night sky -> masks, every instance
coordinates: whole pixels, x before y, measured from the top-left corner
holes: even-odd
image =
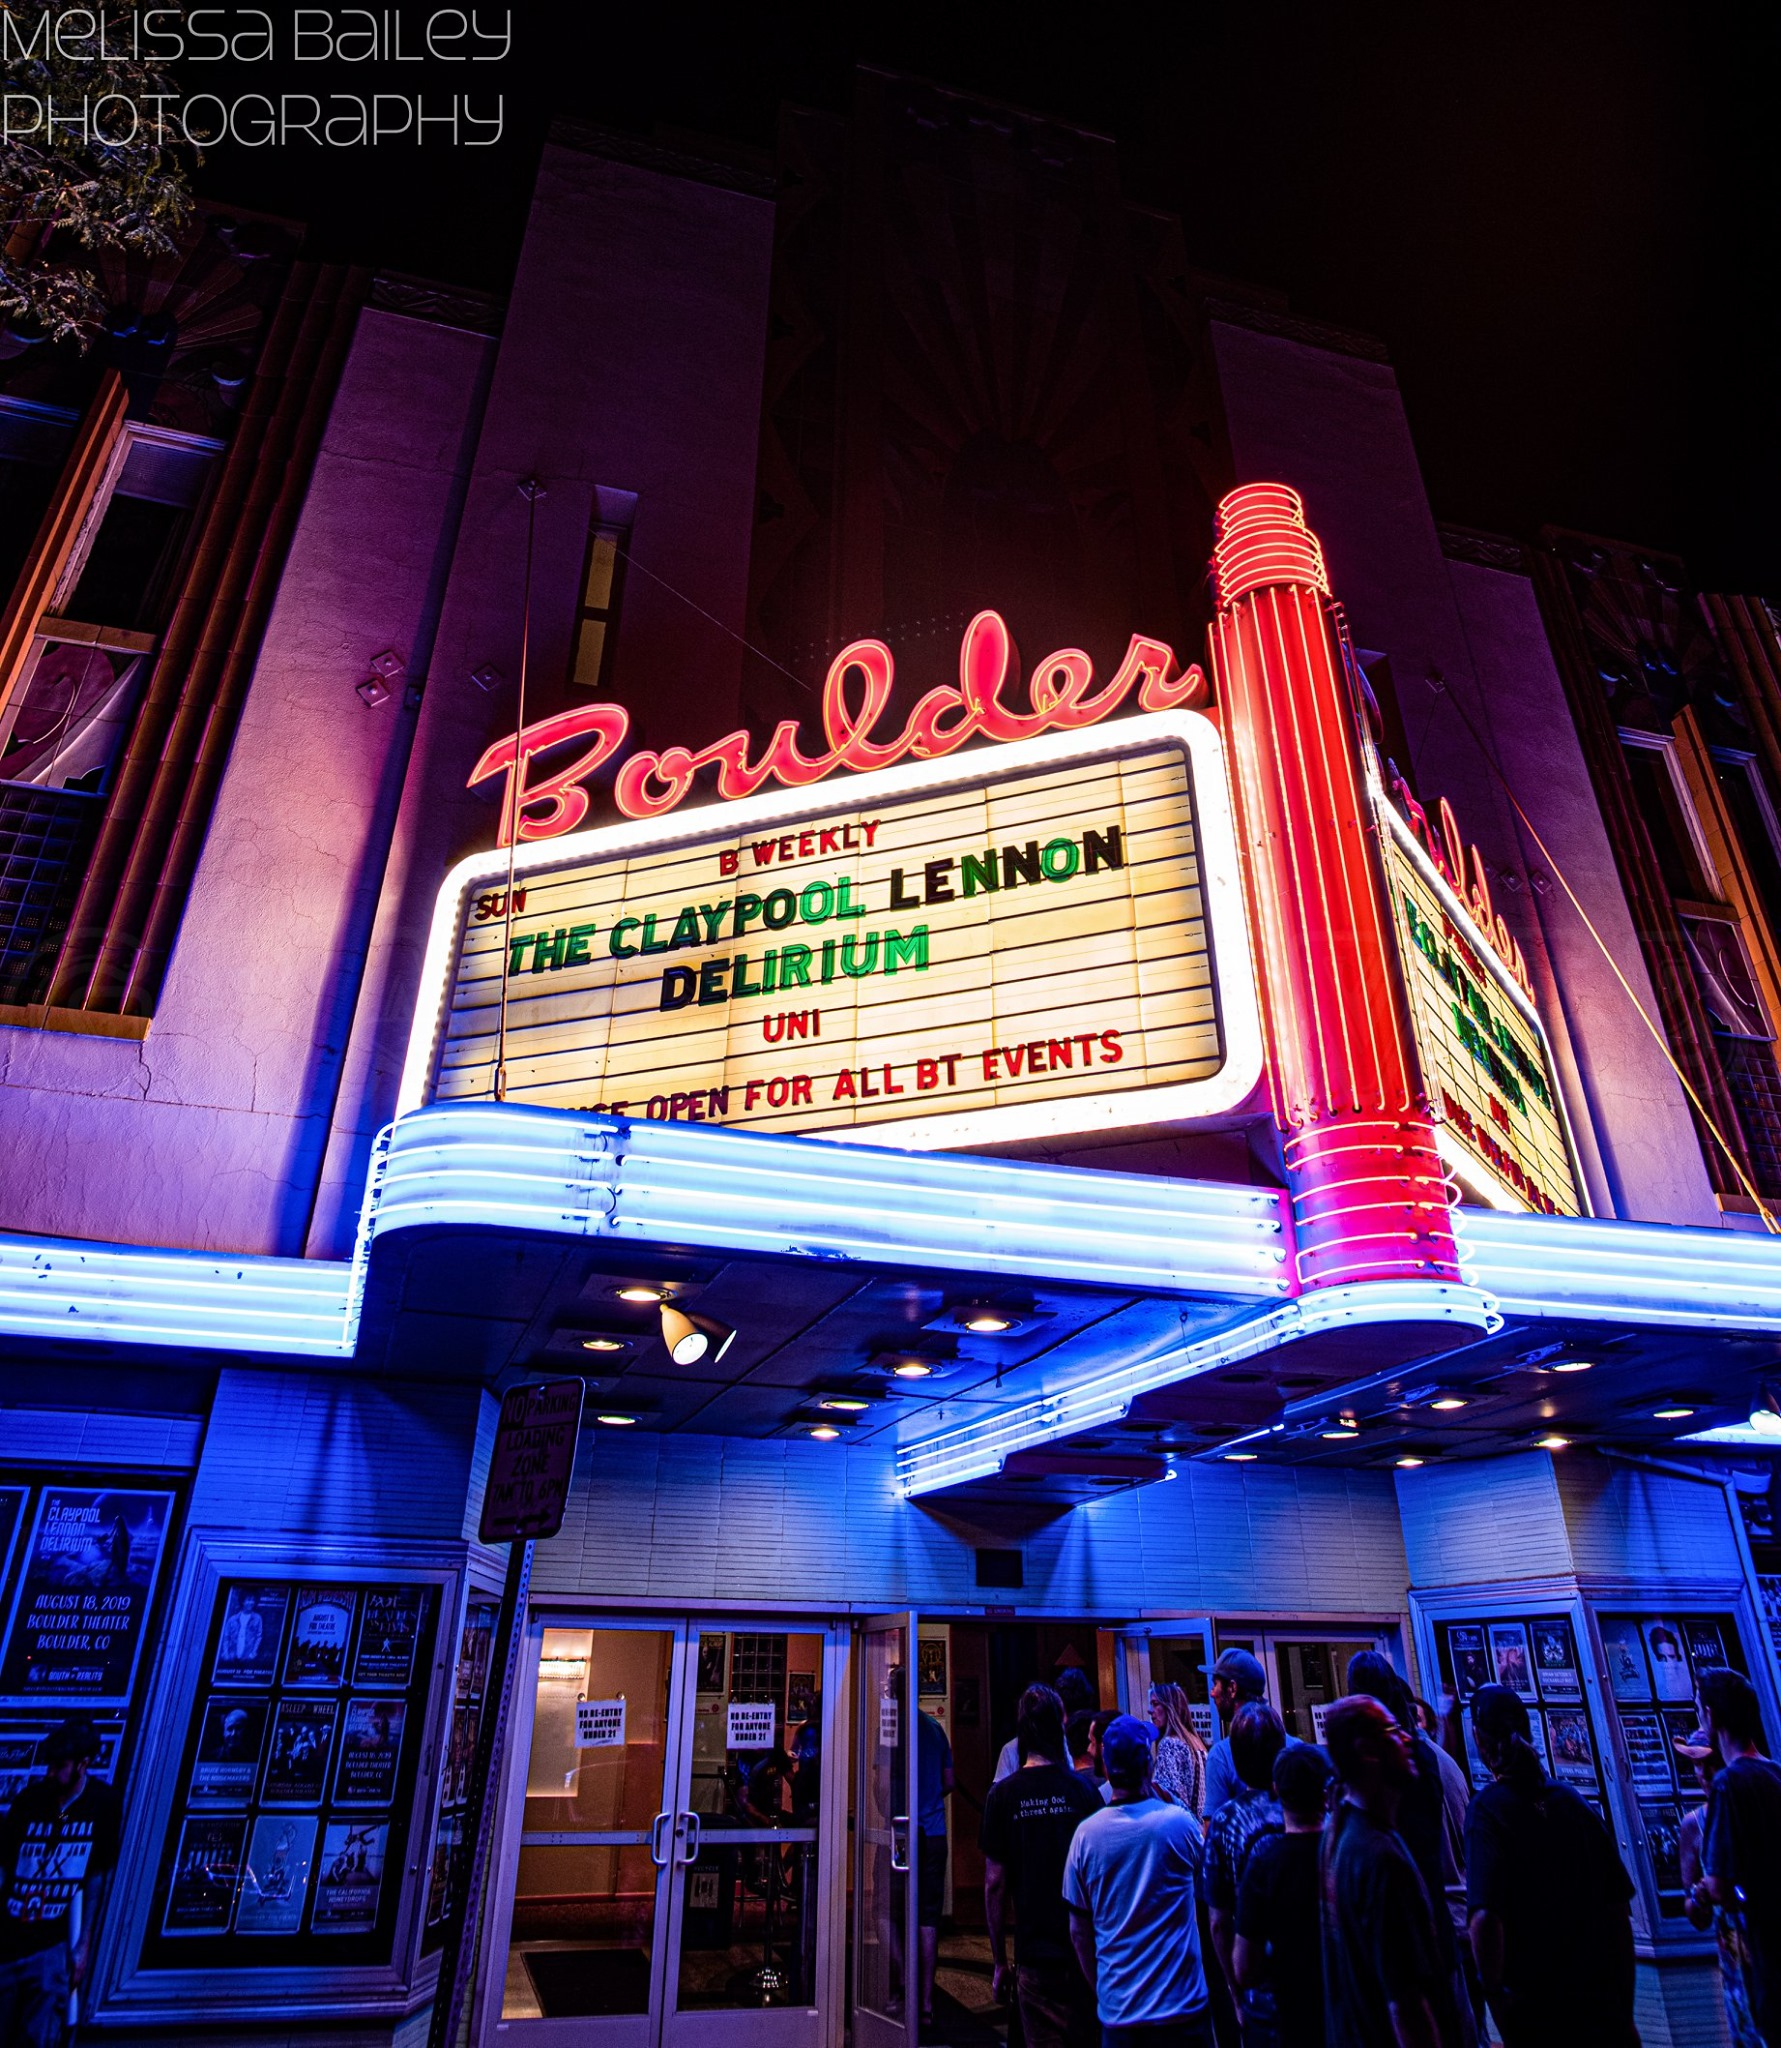
[[[986,6],[721,9],[544,5],[516,7],[514,55],[470,77],[479,103],[498,86],[508,97],[508,139],[496,150],[214,150],[200,180],[210,195],[312,222],[315,251],[500,290],[510,273],[545,122],[558,111],[692,146],[698,134],[769,151],[781,100],[845,110],[852,65],[864,60],[1065,118],[1117,138],[1129,195],[1182,216],[1190,259],[1204,270],[1285,290],[1298,311],[1379,334],[1399,371],[1438,517],[1523,536],[1555,523],[1681,552],[1702,586],[1781,594],[1781,333],[1769,277],[1778,258],[1774,80],[1781,72],[1781,8],[1561,0],[1474,8],[1451,0],[1314,9],[1292,1],[1079,9]],[[275,78],[287,90],[449,92],[462,69],[310,66]],[[265,90],[274,77],[258,65],[235,74],[237,90]]]

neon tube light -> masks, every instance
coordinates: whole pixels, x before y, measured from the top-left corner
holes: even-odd
[[[1219,1367],[1331,1329],[1405,1322],[1452,1322],[1468,1330],[1488,1333],[1502,1325],[1492,1303],[1473,1288],[1446,1282],[1408,1280],[1314,1290],[1197,1341],[1102,1370],[959,1427],[901,1445],[896,1456],[900,1487],[911,1498],[996,1475],[1016,1451],[1034,1448],[1123,1419],[1139,1396],[1174,1386]]]
[[[863,774],[889,768],[906,756],[934,761],[978,737],[1013,743],[1053,730],[1076,731],[1104,719],[1137,690],[1137,707],[1146,713],[1206,704],[1206,677],[1196,665],[1177,675],[1175,652],[1164,643],[1133,635],[1122,665],[1098,693],[1091,694],[1093,663],[1080,649],[1060,649],[1036,663],[1028,680],[1028,711],[1003,701],[1018,675],[1018,659],[1007,625],[998,613],[985,609],[972,618],[961,642],[958,685],[932,689],[917,703],[901,735],[877,742],[869,736],[888,706],[894,685],[895,657],[881,640],[856,640],[837,654],[825,680],[821,713],[829,752],[806,758],[798,747],[798,721],[782,721],[757,758],[749,760],[750,734],[736,731],[696,752],[680,747],[633,753],[618,770],[613,795],[620,812],[637,819],[661,816],[683,802],[702,768],[717,767],[717,794],[725,800],[750,799],[770,780],[790,790],[807,787],[844,768]],[[618,755],[629,733],[629,714],[622,705],[603,703],[567,711],[497,741],[477,760],[468,786],[504,774],[500,845],[506,845],[512,818],[521,842],[554,839],[578,828],[591,806],[585,780]],[[526,773],[533,757],[581,737],[594,743],[570,764],[533,784]],[[848,702],[849,679],[858,674],[864,687],[858,710]]]

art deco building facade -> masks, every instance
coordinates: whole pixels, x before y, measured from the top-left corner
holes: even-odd
[[[1674,559],[1567,532],[1523,543],[1438,524],[1384,349],[1188,264],[1180,223],[1125,200],[1111,144],[1057,123],[868,70],[847,118],[788,110],[771,164],[565,129],[550,140],[507,303],[307,261],[298,227],[210,210],[176,263],[114,277],[108,331],[84,359],[0,338],[0,1615],[0,1798],[13,1797],[66,1713],[95,1718],[127,1815],[84,2018],[96,2037],[419,2042],[465,1915],[480,1739],[501,1694],[503,1549],[477,1534],[502,1395],[571,1376],[589,1388],[566,1522],[532,1557],[505,1738],[490,1757],[487,1888],[469,1936],[471,2040],[912,2040],[896,1939],[913,1899],[896,1797],[910,1676],[980,1797],[1024,1682],[1077,1662],[1109,1706],[1250,1645],[1292,1730],[1313,1739],[1354,1648],[1380,1646],[1432,1701],[1500,1673],[1525,1692],[1554,1768],[1600,1807],[1634,1876],[1646,2040],[1718,2039],[1712,1955],[1679,1915],[1671,1743],[1706,1664],[1746,1668],[1778,1736],[1767,1411],[1781,1378],[1781,634],[1762,596],[1697,591]],[[964,1986],[982,1940],[974,1828],[954,1816],[947,1936]]]

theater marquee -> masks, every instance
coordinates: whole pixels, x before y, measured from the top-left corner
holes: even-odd
[[[1431,821],[1400,784],[1393,800],[1375,791],[1390,909],[1406,983],[1412,1027],[1443,1157],[1473,1195],[1496,1207],[1569,1215],[1585,1213],[1562,1097],[1520,949],[1491,905],[1481,858],[1463,843],[1448,805]]]
[[[1203,1117],[1235,1109],[1260,1077],[1261,1044],[1219,736],[1203,714],[1178,709],[860,774],[829,783],[519,846],[510,916],[504,849],[461,862],[439,897],[401,1106],[492,1098],[500,1053],[508,1103],[806,1133],[933,1148]]]

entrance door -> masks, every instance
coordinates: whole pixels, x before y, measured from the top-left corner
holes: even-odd
[[[910,1979],[919,1969],[918,1885],[919,1847],[913,1800],[918,1794],[916,1689],[909,1678],[917,1617],[907,1613],[870,1620],[861,1632],[857,1692],[854,1902],[854,1990],[853,2037],[855,2048],[918,2048],[920,1993]]]
[[[1256,1649],[1268,1674],[1270,1697],[1281,1716],[1288,1735],[1306,1742],[1321,1742],[1323,1713],[1347,1691],[1346,1676],[1349,1660],[1360,1650],[1378,1650],[1391,1657],[1387,1638],[1371,1630],[1351,1629],[1327,1633],[1301,1630],[1267,1635]]]
[[[494,1896],[479,2039],[535,2048],[691,2048],[721,2033],[739,2048],[816,2048],[842,1988],[829,1910],[846,1796],[822,1761],[834,1739],[848,1644],[844,1632],[770,1622],[647,1621],[560,1615],[531,1623],[532,1682],[517,1700],[505,1813],[506,1850]]]

